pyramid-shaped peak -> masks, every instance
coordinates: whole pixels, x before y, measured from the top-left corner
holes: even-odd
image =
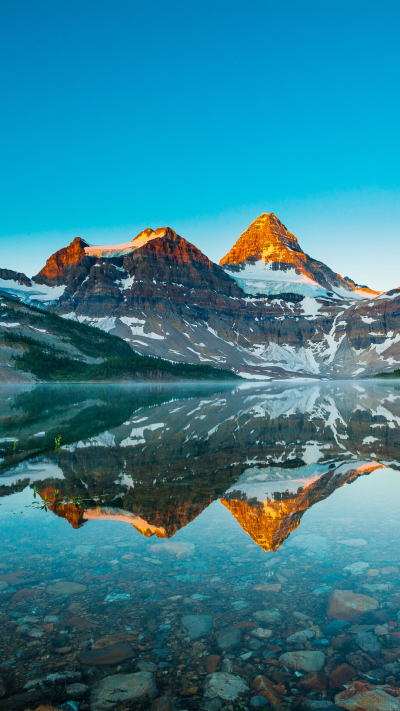
[[[283,223],[272,213],[262,213],[259,217],[254,220],[248,228],[239,238],[228,254],[223,257],[219,264],[236,264],[244,262],[248,259],[262,259],[266,261],[289,262],[293,261],[289,256],[291,252],[303,253],[295,236],[289,232]]]

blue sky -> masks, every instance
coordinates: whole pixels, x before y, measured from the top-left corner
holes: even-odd
[[[400,100],[398,31],[400,6],[397,0],[329,2],[204,0],[200,3],[177,0],[85,0],[62,2],[42,0],[2,0],[0,7],[0,45],[1,77],[0,266],[36,273],[48,256],[78,234],[94,244],[127,241],[143,228],[170,225],[216,261],[225,254],[240,234],[259,213],[273,211],[297,237],[304,250],[343,274],[382,290],[400,285],[400,190],[399,151]]]

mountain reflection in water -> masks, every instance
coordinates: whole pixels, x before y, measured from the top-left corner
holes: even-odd
[[[16,391],[4,388],[1,394],[0,422],[2,427],[0,496],[7,496],[34,486],[48,509],[71,524],[76,529],[95,521],[115,521],[128,523],[146,537],[170,538],[200,515],[213,501],[218,500],[230,511],[245,532],[265,551],[275,551],[299,525],[303,515],[312,506],[330,496],[335,490],[380,467],[399,468],[400,434],[400,389],[397,385],[370,382],[363,384],[332,384],[208,386],[144,386],[140,387],[102,386],[33,387]],[[60,437],[60,447],[53,444]]]

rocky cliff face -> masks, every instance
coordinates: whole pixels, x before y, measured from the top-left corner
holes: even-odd
[[[81,261],[85,254],[85,249],[88,245],[85,241],[77,236],[67,247],[60,250],[53,254],[47,261],[45,266],[34,278],[35,283],[40,284],[45,284],[49,286],[54,286],[66,283],[67,275],[64,274],[71,266]]]
[[[228,254],[220,260],[220,264],[239,264],[244,262],[248,259],[268,261],[285,264],[299,264],[306,261],[306,256],[300,247],[296,238],[281,222],[273,213],[262,213],[239,238]]]

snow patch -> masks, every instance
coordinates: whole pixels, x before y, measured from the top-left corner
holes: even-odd
[[[121,441],[120,445],[121,447],[136,446],[140,444],[145,444],[144,433],[146,430],[153,431],[165,427],[165,423],[156,423],[152,424],[146,425],[141,428],[133,428],[129,437]]]

